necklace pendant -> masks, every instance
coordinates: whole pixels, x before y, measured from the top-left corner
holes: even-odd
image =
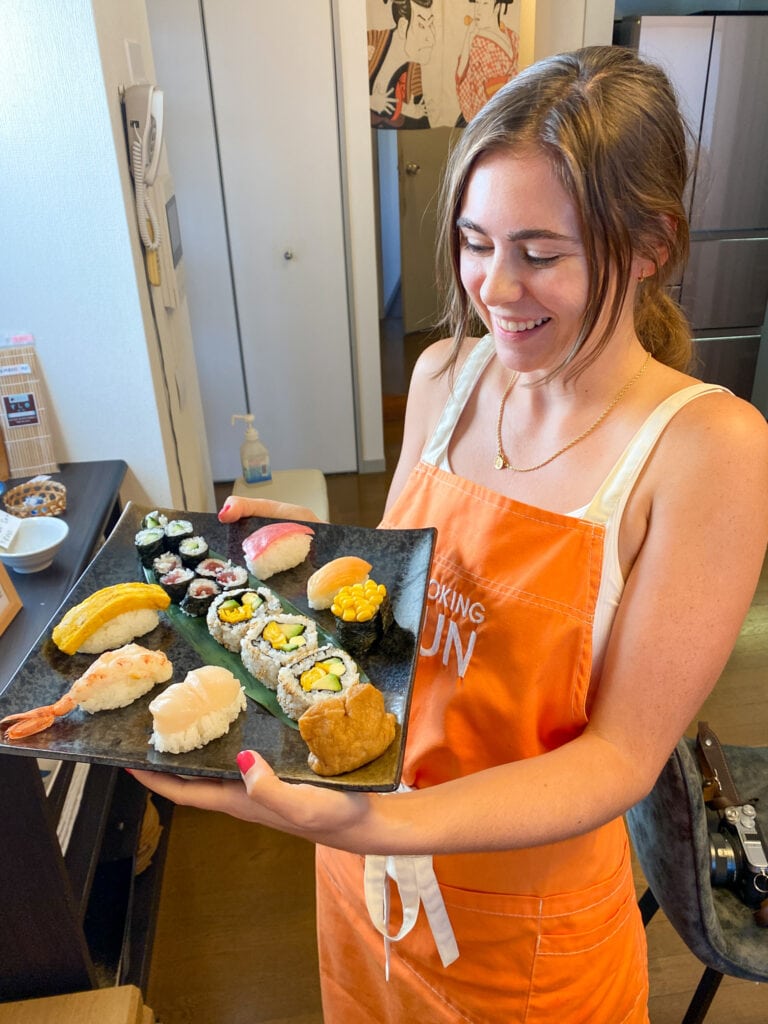
[[[506,461],[503,455],[499,453],[496,457],[494,461],[494,468],[497,470],[503,470],[506,465]]]

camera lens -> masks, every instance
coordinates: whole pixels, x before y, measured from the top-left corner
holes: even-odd
[[[710,873],[712,885],[717,886],[733,885],[737,876],[737,860],[734,848],[729,837],[721,833],[710,833],[709,841],[710,851]]]

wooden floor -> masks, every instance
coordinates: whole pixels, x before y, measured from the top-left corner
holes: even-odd
[[[308,843],[221,816],[178,807],[174,815],[160,904],[147,1001],[163,1024],[321,1024],[313,899],[313,849]],[[738,643],[719,683],[698,717],[707,718],[725,742],[733,744],[764,744],[768,735],[768,700],[765,693],[768,664],[768,566]],[[703,969],[659,912],[648,926],[651,1024],[679,1024]],[[399,447],[402,418],[402,375],[385,379],[385,420],[387,471],[381,474],[332,476],[328,481],[332,522],[376,526]],[[766,1024],[768,1020],[768,986],[725,978],[707,1016],[705,1024]],[[394,354],[412,362],[413,352],[396,348],[403,340],[394,339]],[[646,888],[640,870],[636,867],[638,894]],[[226,484],[217,488],[220,497],[229,492]],[[564,1006],[561,1020],[568,1024],[568,1012]],[[333,1024],[366,1024],[361,1020]]]

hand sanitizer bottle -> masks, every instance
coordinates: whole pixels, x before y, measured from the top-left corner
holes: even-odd
[[[259,438],[259,434],[253,427],[254,416],[250,414],[243,415],[233,415],[231,421],[233,426],[237,419],[245,420],[247,425],[244,439],[240,449],[240,455],[243,479],[246,484],[266,483],[272,479],[269,452]]]

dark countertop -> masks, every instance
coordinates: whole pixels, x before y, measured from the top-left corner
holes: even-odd
[[[46,628],[90,561],[104,536],[112,529],[120,513],[119,491],[127,469],[124,460],[111,460],[62,464],[59,472],[48,474],[51,478],[62,482],[67,487],[67,507],[61,518],[69,525],[69,533],[51,566],[39,573],[24,574],[8,569],[9,577],[23,604],[0,638],[0,694],[4,690],[23,660]],[[7,481],[7,490],[29,478]]]

